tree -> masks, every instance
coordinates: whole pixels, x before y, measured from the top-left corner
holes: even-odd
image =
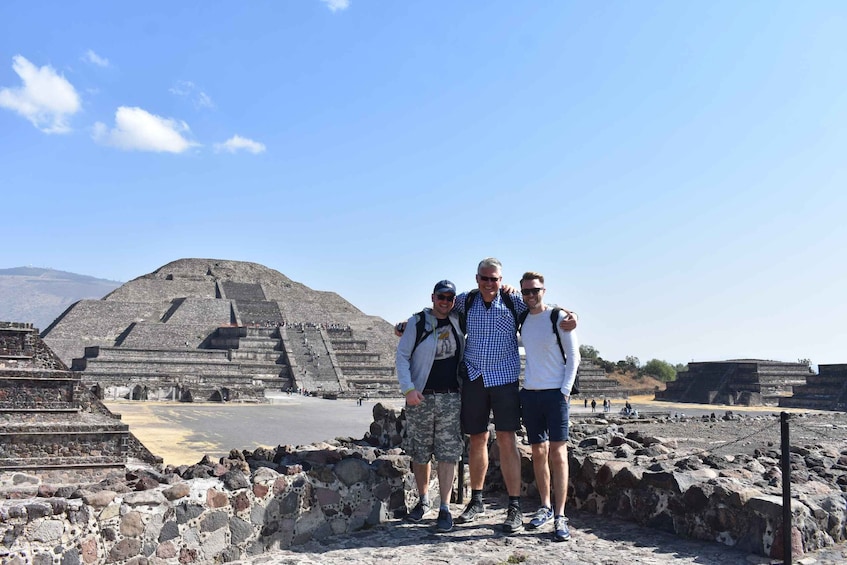
[[[599,351],[590,345],[580,345],[579,350],[581,358],[595,360],[599,358]]]
[[[634,370],[638,370],[641,364],[639,358],[635,356],[626,356],[625,361],[626,365],[630,368]]]
[[[677,372],[674,366],[664,361],[656,359],[652,359],[644,365],[640,372],[643,375],[648,375],[665,382],[676,380]]]
[[[614,362],[605,360],[598,357],[596,361],[604,370],[607,374],[614,372],[616,366]]]

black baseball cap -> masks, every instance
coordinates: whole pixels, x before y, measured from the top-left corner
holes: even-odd
[[[435,284],[434,288],[433,293],[451,293],[456,294],[456,287],[451,281],[447,280],[442,280]]]

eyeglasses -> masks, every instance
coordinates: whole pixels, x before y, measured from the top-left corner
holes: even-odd
[[[521,294],[524,296],[534,295],[538,295],[541,291],[546,290],[542,287],[540,288],[533,288],[521,289]]]
[[[481,275],[477,275],[481,281],[486,282],[497,282],[502,278],[500,277],[490,277]]]
[[[442,301],[446,301],[450,302],[454,301],[455,297],[455,295],[454,295],[437,294],[436,296],[437,300]]]

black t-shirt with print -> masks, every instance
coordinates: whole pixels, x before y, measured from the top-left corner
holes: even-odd
[[[458,349],[458,343],[456,333],[449,319],[438,319],[437,327],[435,331],[437,341],[435,359],[428,378],[425,388],[438,390],[453,389],[457,387]]]

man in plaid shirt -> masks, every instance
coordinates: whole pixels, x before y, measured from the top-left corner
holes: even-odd
[[[516,331],[516,317],[527,309],[519,294],[510,287],[501,291],[502,265],[498,259],[489,257],[479,263],[476,277],[479,293],[472,301],[470,308],[466,307],[469,292],[456,296],[454,310],[465,315],[467,336],[464,360],[467,370],[467,378],[462,387],[462,419],[463,431],[470,436],[469,464],[472,498],[456,523],[467,523],[485,513],[482,497],[484,481],[488,466],[488,427],[490,414],[493,410],[496,438],[499,448],[501,470],[509,497],[509,504],[503,528],[508,533],[520,530],[523,526],[520,504],[520,459],[517,449],[516,432],[521,426],[520,398],[518,384],[521,366]],[[571,330],[576,326],[576,321],[570,319],[562,329]],[[514,314],[507,304],[510,300],[514,308]]]

